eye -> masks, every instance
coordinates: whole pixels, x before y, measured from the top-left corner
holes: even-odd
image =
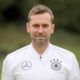
[[[40,26],[37,24],[31,25],[35,28],[38,28]]]
[[[46,24],[45,25],[44,23],[43,28],[48,28],[50,26]]]

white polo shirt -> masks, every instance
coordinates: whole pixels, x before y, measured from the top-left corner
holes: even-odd
[[[15,51],[16,52],[13,52],[6,57],[3,63],[2,76],[2,80],[79,80],[77,79],[78,77],[79,67],[76,59],[73,53],[70,52],[64,49],[51,44],[50,43],[48,47],[45,51],[41,57],[40,56],[37,52],[33,47],[31,43],[30,45],[24,47],[20,49]]]

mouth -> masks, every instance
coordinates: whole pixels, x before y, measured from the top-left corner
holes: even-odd
[[[34,35],[37,37],[47,37],[44,35]]]
[[[42,34],[36,34],[35,36],[39,41],[40,39],[40,41],[45,39],[46,35]]]
[[[36,37],[40,40],[42,40],[46,37],[44,36],[38,36]]]
[[[40,35],[35,37],[39,40],[40,40],[40,41],[45,39],[45,36],[42,36]]]
[[[39,37],[46,37],[44,36],[36,36]]]

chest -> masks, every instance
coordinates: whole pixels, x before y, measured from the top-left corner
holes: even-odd
[[[57,57],[48,57],[44,58],[35,58],[37,59],[33,58],[30,58],[24,59],[19,62],[20,63],[16,65],[14,76],[16,77],[16,80],[67,80],[67,75],[68,77],[67,72],[67,67],[65,66],[64,65],[63,61],[61,59]]]

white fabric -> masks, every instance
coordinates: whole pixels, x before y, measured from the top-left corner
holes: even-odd
[[[78,80],[78,76],[79,68],[77,61],[73,53],[64,49],[51,44],[50,43],[48,47],[40,58],[39,54],[36,51],[32,46],[32,44],[29,45],[24,47],[8,55],[5,59],[3,63],[2,76],[2,80]]]

